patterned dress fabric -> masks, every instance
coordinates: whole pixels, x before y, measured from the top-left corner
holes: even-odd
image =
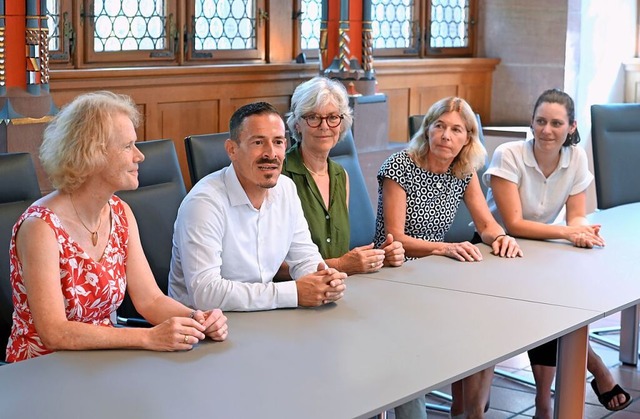
[[[123,301],[126,288],[126,264],[129,232],[128,223],[122,202],[114,195],[109,201],[111,213],[111,227],[109,239],[100,261],[93,260],[65,230],[59,218],[48,208],[37,206],[29,207],[22,215],[14,226],[10,246],[10,276],[14,309],[12,329],[7,348],[7,362],[15,362],[50,353],[41,340],[35,328],[29,306],[22,275],[22,266],[17,257],[16,246],[16,236],[19,228],[23,221],[30,217],[40,218],[48,224],[56,236],[59,244],[60,284],[63,296],[67,320],[112,327],[111,316]]]
[[[376,222],[376,232],[375,241],[378,246],[385,241],[382,196],[382,184],[385,177],[399,183],[406,193],[407,205],[405,223],[405,233],[411,237],[434,242],[442,242],[453,222],[459,206],[472,175],[459,179],[452,174],[451,168],[445,173],[440,174],[431,172],[420,167],[411,158],[405,149],[390,156],[382,165],[378,173],[378,204]]]

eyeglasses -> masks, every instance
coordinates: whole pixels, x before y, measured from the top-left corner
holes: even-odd
[[[300,117],[305,120],[307,124],[310,128],[316,128],[321,125],[323,120],[326,120],[327,126],[331,128],[335,128],[339,126],[344,118],[344,115],[336,115],[334,114],[324,117],[314,114],[313,114]]]

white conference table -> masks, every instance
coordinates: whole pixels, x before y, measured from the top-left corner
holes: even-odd
[[[577,248],[565,241],[540,241],[517,239],[524,254],[524,258],[504,259],[491,255],[489,246],[478,245],[484,257],[482,262],[464,263],[448,258],[424,258],[406,263],[402,270],[385,269],[373,274],[366,274],[369,278],[436,289],[456,290],[462,292],[597,311],[606,316],[622,310],[621,360],[626,363],[636,365],[638,356],[638,328],[640,293],[640,247],[638,239],[640,235],[640,204],[630,204],[593,213],[589,218],[593,223],[602,225],[601,233],[607,244],[604,248],[585,249]],[[559,361],[559,371],[556,383],[556,403],[567,400],[566,390],[573,392],[572,388],[579,379],[575,364],[568,365],[582,348],[582,341],[576,342],[578,349],[563,344],[561,339]],[[563,371],[568,366],[571,372]],[[576,400],[569,405],[577,404]]]
[[[367,277],[424,286],[572,307],[601,311],[608,315],[634,305],[640,297],[640,204],[632,204],[593,213],[589,218],[602,224],[601,234],[607,243],[603,248],[585,249],[577,248],[565,241],[540,241],[517,239],[524,254],[523,258],[506,259],[492,256],[490,246],[478,245],[483,255],[483,262],[463,263],[446,257],[424,258],[407,263],[403,270],[384,269]]]
[[[634,203],[596,212],[589,216],[590,222],[603,225],[603,234],[606,238],[610,237],[616,241],[615,251],[619,252],[627,256],[623,260],[627,261],[630,259],[635,261],[635,265],[631,270],[630,282],[640,282],[640,264],[637,257],[640,228],[640,203]],[[637,365],[638,359],[639,340],[640,306],[634,305],[621,311],[620,359],[623,363]],[[620,293],[628,293],[628,284],[621,284]],[[609,249],[611,240],[607,239],[607,246]],[[608,274],[607,279],[612,275]]]
[[[315,309],[297,309],[247,313],[229,313],[230,335],[224,343],[203,342],[189,352],[161,353],[128,350],[60,352],[0,368],[0,415],[4,418],[43,417],[51,418],[86,417],[96,418],[257,418],[367,418],[557,337],[579,335],[578,341],[586,339],[581,333],[587,325],[603,316],[601,311],[561,306],[376,280],[356,275],[350,278],[348,292],[340,302]]]
[[[481,263],[461,263],[449,258],[426,258],[408,263],[401,273],[386,269],[368,276],[373,278],[453,290],[601,311],[607,316],[622,310],[621,359],[624,363],[636,365],[638,356],[638,337],[637,328],[640,315],[636,305],[640,299],[640,210],[640,202],[595,212],[588,217],[593,223],[602,225],[601,234],[607,243],[604,248],[585,249],[577,248],[565,241],[548,241],[518,240],[526,257],[506,260],[491,255],[489,246],[478,245],[484,257]]]

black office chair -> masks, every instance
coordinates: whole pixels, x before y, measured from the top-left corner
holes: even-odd
[[[5,350],[11,329],[13,309],[9,262],[9,245],[13,226],[20,216],[31,203],[40,198],[41,194],[34,165],[31,156],[27,153],[2,153],[0,157],[0,209],[0,363],[5,361]]]
[[[229,137],[229,131],[220,133],[193,135],[185,138],[185,148],[189,172],[192,185],[207,175],[228,166],[231,162],[225,149],[224,143]],[[289,140],[287,144],[291,145],[291,139],[287,130],[284,136]]]
[[[632,181],[637,178],[637,166],[640,153],[640,103],[620,103],[612,104],[591,105],[593,153],[597,203],[599,209],[605,209],[629,203],[640,202],[640,183]]]
[[[422,122],[425,116],[426,115],[412,115],[408,117],[408,119],[409,139],[412,139],[415,134],[419,129]]]
[[[185,138],[185,148],[189,172],[192,185],[194,185],[201,179],[207,175],[228,166],[231,162],[225,149],[224,144],[229,137],[229,132],[223,132],[221,133],[194,135]]]
[[[359,162],[354,140],[350,129],[343,139],[337,143],[335,147],[331,150],[329,155],[331,159],[342,165],[347,172],[349,177],[349,185],[350,189],[349,204],[350,236],[350,248],[366,245],[372,243],[375,233],[375,215],[371,203],[362,171]]]
[[[174,144],[171,140],[156,140],[135,143],[145,156],[145,160],[139,165],[139,186],[136,190],[116,192],[118,196],[129,204],[136,218],[139,229],[142,246],[156,281],[163,292],[167,295],[172,246],[173,228],[179,206],[186,195],[186,191],[179,164]],[[119,323],[138,326],[146,326],[140,315],[135,309],[127,294],[123,303],[118,310]]]
[[[632,179],[637,179],[637,162],[640,155],[640,104],[634,103],[616,103],[591,105],[593,155],[597,205],[600,210],[630,203],[640,202],[640,184]],[[590,329],[590,339],[613,349],[620,350],[619,344],[605,337],[607,334],[620,332],[620,327]],[[622,311],[621,321],[637,331],[636,317],[635,313],[640,307],[635,306]],[[635,364],[638,346],[637,332],[630,337],[634,344],[634,351],[630,354],[621,354],[621,360],[626,363]]]

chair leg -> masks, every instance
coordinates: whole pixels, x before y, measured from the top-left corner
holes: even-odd
[[[430,403],[425,403],[425,408],[428,410],[446,413],[449,413],[451,409],[449,405],[441,405]],[[452,401],[452,395],[439,391],[431,391],[428,395],[442,400],[451,403]]]

